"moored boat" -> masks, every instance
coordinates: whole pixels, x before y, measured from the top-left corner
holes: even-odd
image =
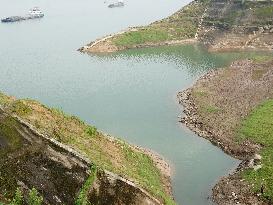
[[[125,5],[123,1],[119,1],[115,3],[113,3],[108,5],[109,8],[122,7]]]
[[[2,21],[0,22],[6,23],[10,22],[14,22],[23,20],[23,17],[17,16],[10,16],[12,17],[8,17],[0,20]]]
[[[29,14],[25,16],[13,16],[1,19],[1,22],[5,23],[21,21],[26,20],[40,18],[44,17],[44,15],[42,11],[37,7],[33,7],[35,8],[30,9]]]

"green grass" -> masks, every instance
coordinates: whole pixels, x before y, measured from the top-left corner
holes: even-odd
[[[137,179],[143,187],[148,187],[148,188],[152,193],[152,194],[158,198],[162,198],[165,202],[166,205],[175,205],[174,201],[165,193],[162,187],[162,184],[160,180],[160,173],[158,169],[156,169],[154,164],[150,157],[147,156],[147,155],[140,152],[133,151],[131,147],[130,147],[125,143],[123,143],[123,151],[126,157],[127,161],[127,163],[133,163],[134,170],[126,170],[132,173],[127,173]],[[126,164],[127,167],[130,164]]]
[[[5,105],[10,103],[11,100],[10,97],[9,97],[4,94],[0,92],[0,105],[5,106]]]
[[[272,55],[255,55],[250,58],[250,59],[254,61],[256,63],[261,63],[269,61],[273,59]]]
[[[119,36],[113,40],[115,45],[120,46],[131,46],[139,44],[143,44],[147,42],[156,43],[156,42],[165,41],[168,39],[168,34],[166,31],[158,29],[150,28],[149,29],[145,29],[137,31],[128,32]]]
[[[250,169],[244,172],[243,173],[243,177],[248,180],[252,184],[254,184],[254,190],[258,192],[263,184],[264,188],[265,186],[265,191],[263,195],[266,199],[273,200],[273,100],[268,100],[262,104],[255,109],[253,111],[243,122],[241,127],[239,130],[239,137],[242,139],[250,139],[259,144],[263,145],[263,149],[261,151],[262,159],[261,164],[262,162],[262,168],[257,171]]]
[[[255,9],[255,15],[262,18],[269,17],[273,17],[273,6],[269,6],[267,7],[259,8]]]

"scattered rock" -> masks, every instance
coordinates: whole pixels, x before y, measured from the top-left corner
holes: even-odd
[[[257,171],[262,168],[262,165],[256,165],[253,167],[254,171]]]
[[[255,154],[254,156],[254,160],[260,161],[262,158],[262,156],[258,154]]]

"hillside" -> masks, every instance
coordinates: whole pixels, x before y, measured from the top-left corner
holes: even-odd
[[[25,204],[28,199],[28,193],[34,187],[42,197],[44,204],[84,204],[88,201],[93,203],[108,204],[109,200],[116,204],[128,204],[128,201],[132,201],[136,204],[174,204],[171,194],[169,167],[161,158],[157,156],[146,150],[128,144],[103,133],[74,116],[68,115],[57,109],[47,107],[33,100],[19,100],[0,93],[0,103],[1,107],[0,118],[0,171],[0,203],[9,204],[16,192],[17,188],[22,192],[24,202],[19,204]]]
[[[272,50],[273,46],[273,1],[223,0],[197,0],[192,2],[174,14],[169,17],[146,26],[131,28],[125,31],[107,36],[97,40],[79,49],[80,51],[97,53],[104,52],[113,52],[126,49],[155,46],[191,43],[199,42],[205,45],[210,51],[249,49],[257,49]]]

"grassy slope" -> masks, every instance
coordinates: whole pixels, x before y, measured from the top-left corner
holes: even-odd
[[[111,171],[133,180],[156,197],[164,200],[168,204],[174,204],[170,197],[164,190],[161,175],[159,171],[155,166],[151,158],[143,153],[135,151],[127,144],[120,140],[111,140],[100,133],[93,127],[87,124],[74,116],[70,116],[57,109],[48,108],[36,101],[30,100],[16,100],[3,94],[0,94],[0,105],[5,107],[8,111],[17,115],[35,126],[40,132],[48,134],[61,142],[70,146],[83,153],[95,163],[97,167]]]
[[[263,145],[263,149],[261,150],[262,160],[262,168],[257,171],[250,169],[243,173],[243,177],[247,179],[251,184],[254,184],[254,188],[259,194],[262,184],[265,188],[263,196],[273,201],[273,100],[268,100],[259,106],[243,121],[242,126],[239,130],[240,137],[253,140],[255,142]]]
[[[199,0],[190,4],[182,9],[171,16],[160,21],[155,22],[149,25],[144,27],[140,27],[137,31],[130,31],[120,35],[115,36],[112,41],[116,46],[121,47],[126,47],[126,48],[148,43],[157,43],[166,41],[177,40],[181,40],[185,39],[194,38],[198,26],[199,20],[203,13],[207,3],[207,1],[203,0]]]

